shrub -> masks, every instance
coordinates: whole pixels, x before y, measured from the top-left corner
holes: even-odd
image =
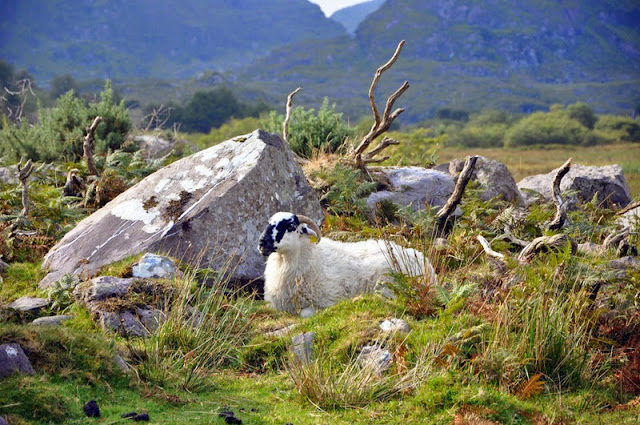
[[[600,143],[604,141],[579,122],[563,113],[553,112],[548,113],[542,112],[536,112],[523,119],[510,128],[506,135],[505,142],[505,146],[511,147],[518,146],[527,146],[541,144],[578,145],[588,146]]]
[[[607,136],[616,141],[625,142],[640,142],[640,123],[632,118],[623,116],[608,115],[600,116],[594,127],[597,131],[605,132]]]
[[[343,121],[342,114],[335,111],[335,104],[331,105],[326,97],[316,115],[314,108],[306,109],[302,106],[293,108],[289,129],[289,144],[295,153],[305,158],[311,157],[314,151],[337,152],[343,145],[347,138],[354,135],[354,131]],[[273,111],[261,123],[267,131],[281,133],[284,116]]]

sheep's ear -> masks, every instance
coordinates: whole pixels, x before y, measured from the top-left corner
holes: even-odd
[[[305,224],[304,224],[302,230],[303,228],[303,232],[309,234],[310,236],[310,243],[315,243],[319,240],[318,236],[315,231],[314,231],[309,227]]]

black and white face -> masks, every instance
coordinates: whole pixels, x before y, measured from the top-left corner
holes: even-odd
[[[262,255],[267,256],[274,252],[285,251],[288,249],[298,249],[301,242],[301,235],[312,236],[318,237],[305,223],[301,224],[298,218],[295,214],[287,212],[279,212],[272,216],[265,230],[262,234],[259,240],[258,249]]]

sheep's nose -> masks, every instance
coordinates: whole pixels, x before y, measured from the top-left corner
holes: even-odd
[[[267,256],[274,252],[274,247],[273,242],[271,238],[267,237],[263,234],[260,238],[259,240],[258,249],[263,256]]]

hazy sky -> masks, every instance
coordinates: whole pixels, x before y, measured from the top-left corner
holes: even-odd
[[[335,11],[343,8],[349,6],[367,1],[368,0],[308,0],[311,2],[319,5],[327,17],[333,14]]]

